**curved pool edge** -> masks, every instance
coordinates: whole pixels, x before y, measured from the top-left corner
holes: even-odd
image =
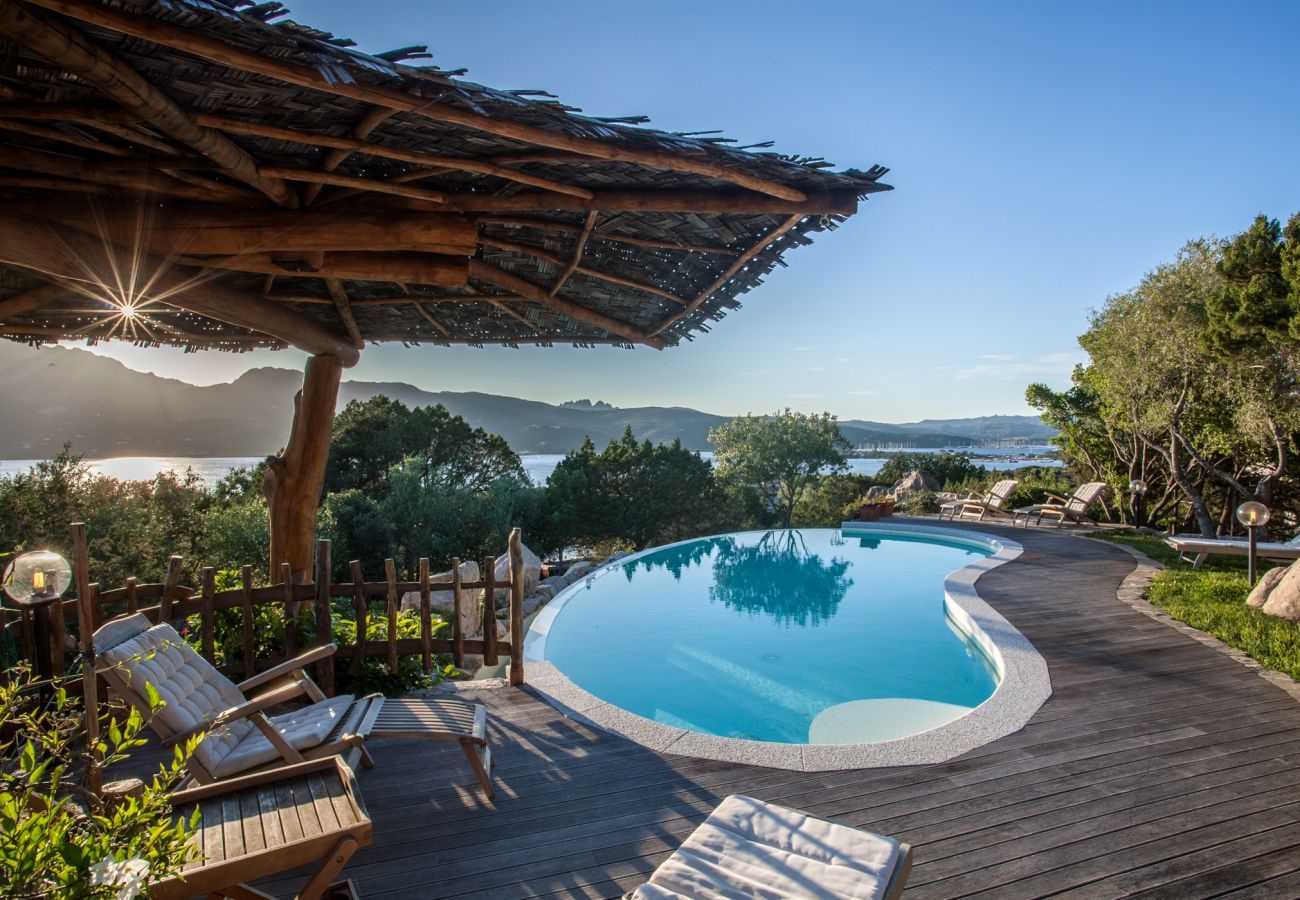
[[[1012,624],[980,597],[974,586],[981,575],[1020,556],[1024,549],[1015,541],[979,532],[897,521],[891,522],[843,522],[839,529],[847,534],[923,534],[993,549],[993,554],[950,573],[944,580],[945,607],[951,620],[987,655],[1000,672],[998,686],[984,703],[957,719],[929,730],[893,740],[861,744],[795,744],[727,738],[673,727],[639,716],[605,701],[582,689],[545,658],[545,642],[551,625],[573,595],[642,554],[635,554],[605,565],[565,589],[538,613],[525,637],[524,654],[528,669],[527,684],[549,703],[573,719],[623,737],[652,750],[708,759],[799,771],[820,771],[940,763],[1021,729],[1052,694],[1046,661]],[[658,551],[675,544],[652,548],[642,553]]]

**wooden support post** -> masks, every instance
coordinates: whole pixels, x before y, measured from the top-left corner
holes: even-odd
[[[180,555],[173,555],[169,560],[168,567],[165,578],[162,596],[160,600],[159,624],[169,622],[173,618],[172,605],[175,600],[175,594],[179,586],[182,573],[183,559]]]
[[[45,636],[48,645],[51,663],[51,672],[57,684],[60,681],[65,671],[66,664],[64,639],[66,634],[66,623],[61,600],[57,600],[45,609],[45,613],[49,618],[49,626]]]
[[[323,486],[334,415],[343,365],[337,357],[317,354],[307,361],[303,387],[295,399],[295,410],[288,444],[280,456],[269,457],[263,484],[270,515],[270,560],[272,569],[285,562],[291,564],[295,581],[305,584],[310,574],[317,513]]]
[[[432,628],[429,561],[425,556],[418,560],[418,576],[420,603],[420,632],[423,670],[427,673],[432,670]]]
[[[214,624],[215,569],[211,567],[203,567],[201,574],[201,646],[202,654],[207,661],[215,665],[215,633]]]
[[[464,667],[464,626],[462,620],[463,613],[461,591],[461,560],[455,556],[452,560],[453,614],[452,632],[453,648],[453,662],[459,668]]]
[[[295,598],[291,567],[286,563],[281,566],[281,584],[284,594],[285,636],[285,658],[289,659],[297,655],[297,649],[299,641],[298,628],[298,616],[299,604]]]
[[[254,613],[251,594],[253,587],[252,566],[247,564],[241,567],[241,592],[243,671],[245,679],[253,677],[256,673],[256,648],[254,626]]]
[[[84,728],[87,744],[87,789],[97,794],[102,786],[98,763],[99,720],[98,677],[95,669],[93,636],[94,630],[94,591],[89,578],[89,563],[84,522],[71,525],[73,548],[73,565],[78,605],[78,622],[83,673]]]
[[[495,600],[495,558],[489,557],[483,561],[483,580],[485,584],[482,613],[483,619],[483,631],[484,665],[495,666],[498,662],[496,631]]]
[[[316,543],[315,566],[315,642],[317,646],[332,643],[331,580],[331,541],[319,539]],[[334,696],[334,661],[332,656],[317,663],[317,683],[327,696]]]
[[[358,560],[352,560],[349,564],[352,581],[353,604],[356,627],[356,641],[350,668],[351,675],[360,675],[365,658],[366,644],[368,637],[368,605],[364,590],[364,577]]]
[[[396,575],[394,559],[388,558],[385,562],[385,575],[387,586],[386,626],[387,658],[390,673],[396,673],[398,668],[397,639],[398,617],[398,597],[396,585]]]
[[[509,606],[510,674],[509,679],[512,686],[524,685],[523,633],[524,565],[520,528],[513,528],[509,534],[508,549],[510,568],[510,602]]]
[[[138,611],[138,600],[137,593],[138,579],[134,576],[128,577],[126,586],[127,594],[127,611],[129,615],[135,615]]]

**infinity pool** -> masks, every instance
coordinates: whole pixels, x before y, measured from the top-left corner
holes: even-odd
[[[929,535],[806,529],[730,534],[681,543],[629,557],[564,592],[545,612],[544,658],[579,687],[605,702],[668,726],[723,737],[796,744],[854,744],[892,740],[932,729],[961,717],[988,699],[997,686],[997,669],[946,613],[944,576],[994,553],[983,544]]]

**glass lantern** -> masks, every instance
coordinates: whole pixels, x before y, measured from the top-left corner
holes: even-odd
[[[1130,494],[1136,497],[1143,497],[1148,491],[1148,485],[1143,479],[1135,479],[1129,482],[1128,487]]]
[[[1255,528],[1267,525],[1271,518],[1271,513],[1265,505],[1257,501],[1251,500],[1242,503],[1236,510],[1236,517],[1241,524],[1248,528]]]
[[[14,560],[5,571],[2,582],[4,591],[15,603],[23,604],[60,597],[68,589],[72,579],[71,567],[63,557],[53,551],[41,550],[23,554]]]

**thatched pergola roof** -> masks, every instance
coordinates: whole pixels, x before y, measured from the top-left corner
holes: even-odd
[[[674,345],[722,317],[792,249],[855,212],[858,200],[890,187],[879,182],[886,168],[832,172],[824,161],[731,146],[720,138],[650,130],[639,120],[586,117],[541,92],[491,90],[424,63],[424,47],[367,56],[326,33],[283,19],[280,4],[227,0],[0,0],[0,336],[27,342],[109,339],[231,350],[292,345],[351,361],[365,341],[489,344]]]

